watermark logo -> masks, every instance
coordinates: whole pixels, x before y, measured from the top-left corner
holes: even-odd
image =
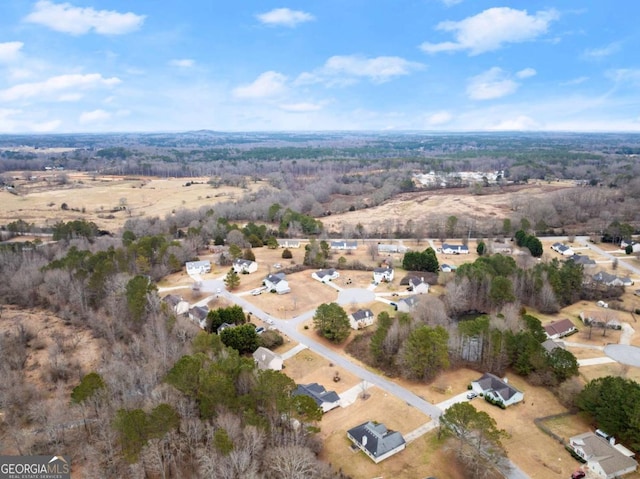
[[[70,459],[65,456],[0,456],[0,479],[71,479],[71,470]]]

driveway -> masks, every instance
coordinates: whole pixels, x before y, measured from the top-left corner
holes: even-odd
[[[635,346],[619,344],[613,344],[611,345],[607,345],[604,349],[605,354],[614,360],[620,363],[632,366],[640,367],[640,348]]]

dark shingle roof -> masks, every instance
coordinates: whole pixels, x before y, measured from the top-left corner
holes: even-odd
[[[322,406],[323,403],[333,403],[339,401],[340,399],[338,395],[335,391],[328,391],[321,385],[317,383],[313,383],[305,385],[301,384],[292,392],[292,396],[303,395],[311,397],[315,401],[318,406]]]
[[[403,436],[398,432],[388,430],[382,423],[377,424],[369,421],[348,430],[348,434],[361,444],[375,457],[379,457],[400,446],[405,443]],[[366,437],[366,444],[363,444],[363,437]]]

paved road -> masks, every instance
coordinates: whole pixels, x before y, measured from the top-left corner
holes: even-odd
[[[600,248],[596,245],[588,241],[588,237],[581,236],[576,238],[576,241],[580,241],[582,243],[588,248],[603,256],[608,258],[612,260],[616,259],[620,260],[621,258],[614,255]],[[618,262],[619,267],[626,269],[634,273],[635,275],[640,276],[640,268],[633,265],[626,261],[623,260]]]
[[[640,348],[635,346],[616,344],[606,345],[604,350],[607,355],[614,360],[623,364],[640,367]]]

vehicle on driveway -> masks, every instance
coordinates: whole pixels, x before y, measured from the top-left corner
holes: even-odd
[[[261,327],[256,327],[255,331],[256,331],[257,334],[262,334],[265,330],[265,328],[260,326]]]
[[[467,399],[471,400],[477,397],[478,396],[477,393],[473,392],[470,392],[466,395]]]

